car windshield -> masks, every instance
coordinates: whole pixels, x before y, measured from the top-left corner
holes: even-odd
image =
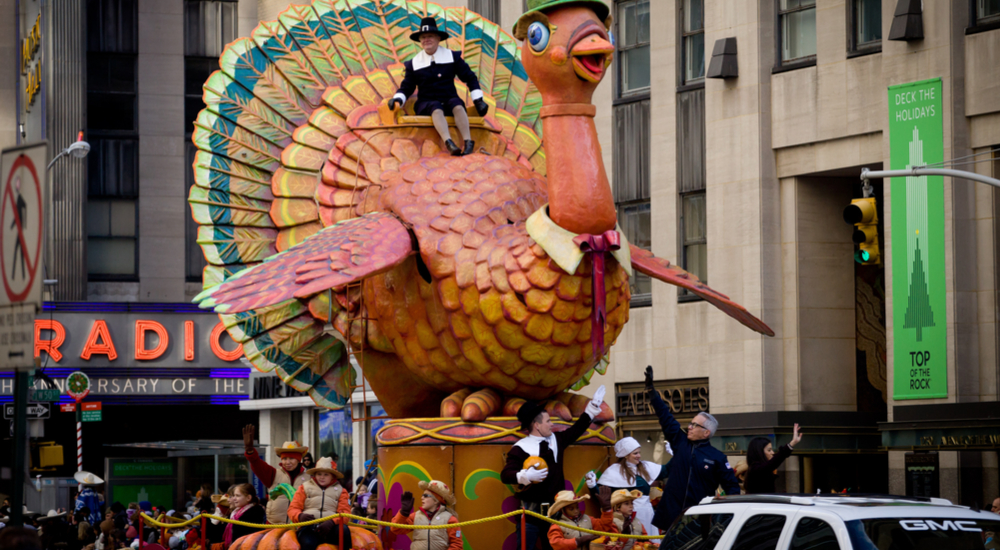
[[[957,550],[981,550],[1000,549],[996,536],[1000,531],[1000,519],[996,520],[941,518],[885,518],[849,521],[846,524],[854,550],[936,550],[940,549]]]
[[[692,514],[682,516],[672,527],[660,546],[660,550],[713,550],[733,518],[733,514]]]

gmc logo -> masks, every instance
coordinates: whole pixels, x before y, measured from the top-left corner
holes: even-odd
[[[976,526],[976,522],[971,520],[944,520],[940,523],[934,520],[900,520],[900,524],[904,530],[911,531],[954,531],[981,532],[982,530]]]

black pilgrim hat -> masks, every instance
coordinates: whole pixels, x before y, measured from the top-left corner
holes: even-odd
[[[449,34],[445,31],[438,29],[435,17],[425,17],[421,19],[420,29],[410,35],[411,41],[419,42],[419,38],[422,34],[431,33],[438,34],[442,40],[446,40],[449,38]]]
[[[545,410],[545,404],[538,401],[527,401],[517,410],[517,418],[521,425],[521,431],[530,432],[532,423],[535,418]]]

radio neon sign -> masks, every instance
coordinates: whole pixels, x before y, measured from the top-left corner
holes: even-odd
[[[136,361],[151,361],[161,358],[166,352],[171,340],[171,335],[166,326],[155,320],[139,319],[134,321],[133,334],[133,350],[128,350]],[[66,343],[67,332],[65,326],[59,320],[36,319],[34,326],[34,357],[38,358],[44,351],[56,364],[63,360],[64,354],[62,350]],[[94,357],[103,355],[108,361],[114,361],[120,356],[106,321],[102,319],[95,319],[92,324],[83,346],[79,354],[80,360],[89,361]],[[214,326],[209,336],[209,346],[213,354],[220,360],[229,362],[238,360],[243,354],[242,347],[239,343],[233,350],[224,349],[222,343],[225,326],[220,322]],[[195,361],[196,338],[195,321],[187,320],[183,324],[183,334],[180,338],[183,346],[183,360],[187,362]],[[43,336],[43,331],[51,333]]]

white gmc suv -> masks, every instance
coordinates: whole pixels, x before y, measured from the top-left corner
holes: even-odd
[[[948,500],[891,496],[807,495],[741,495],[724,497],[709,497],[687,510],[666,535],[660,550],[992,550],[1000,550],[1000,515],[953,505]]]

